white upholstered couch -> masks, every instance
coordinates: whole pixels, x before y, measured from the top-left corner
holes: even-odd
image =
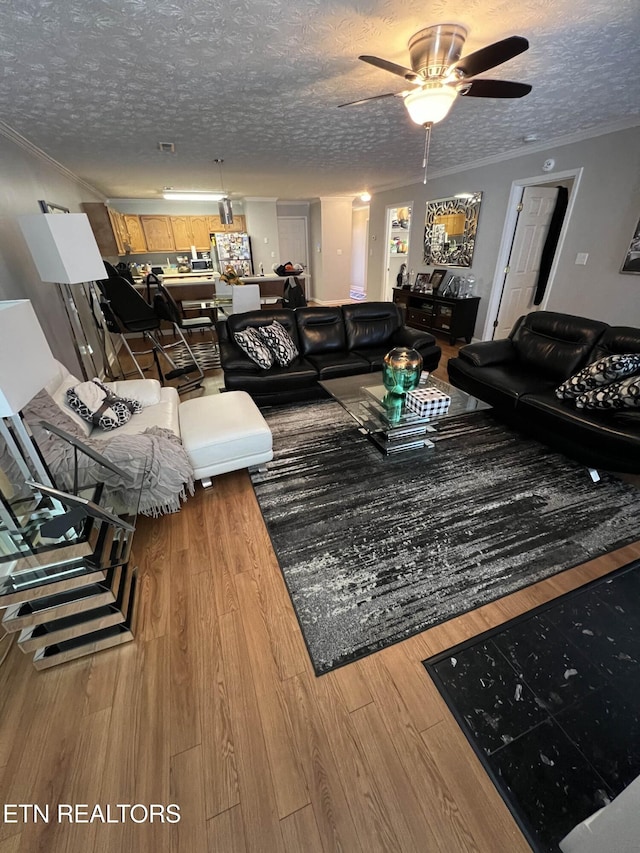
[[[137,400],[143,405],[142,411],[133,415],[129,421],[115,430],[105,431],[85,421],[67,405],[66,391],[81,381],[75,377],[59,362],[52,363],[51,378],[44,389],[64,414],[72,420],[85,438],[105,443],[126,436],[139,436],[152,427],[168,430],[180,440],[189,458],[194,479],[210,485],[211,477],[237,469],[263,465],[273,457],[271,432],[258,408],[246,392],[238,391],[199,397],[181,402],[176,388],[162,386],[156,379],[135,379],[104,383],[120,396]]]
[[[142,433],[149,427],[155,426],[168,429],[180,438],[179,411],[179,396],[175,387],[162,387],[157,379],[132,379],[104,383],[119,396],[135,399],[142,403],[143,411],[137,414],[127,423],[117,429],[118,435],[134,435]],[[116,434],[91,425],[72,410],[66,403],[66,391],[82,381],[71,374],[64,365],[57,361],[52,368],[53,374],[45,389],[62,410],[75,422],[87,438],[107,440]]]

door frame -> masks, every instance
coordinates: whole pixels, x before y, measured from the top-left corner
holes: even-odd
[[[393,285],[388,282],[390,252],[389,248],[391,239],[391,222],[390,211],[405,207],[411,210],[408,236],[409,250],[407,254],[407,268],[412,245],[411,231],[413,223],[414,211],[414,205],[412,200],[405,202],[395,202],[386,206],[385,211],[385,244],[383,260],[383,271],[381,297],[382,301],[392,301],[393,297]]]
[[[525,186],[547,185],[555,181],[572,178],[573,182],[563,223],[550,271],[549,278],[540,310],[545,310],[552,289],[559,260],[575,203],[584,167],[526,178],[516,179],[511,186],[506,215],[490,294],[482,340],[493,340],[494,324],[498,315],[506,275],[505,270],[509,262],[519,215],[518,207]]]

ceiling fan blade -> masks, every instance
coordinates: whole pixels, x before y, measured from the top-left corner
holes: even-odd
[[[377,57],[365,55],[362,55],[357,58],[363,61],[373,65],[381,69],[402,77],[409,81],[413,81],[418,79],[418,74],[411,69]]]
[[[466,77],[473,77],[505,62],[527,50],[529,46],[528,40],[519,36],[513,36],[487,46],[460,59],[447,70],[447,75],[456,72]]]
[[[471,81],[461,83],[456,88],[459,95],[464,96],[491,98],[519,98],[528,94],[532,89],[531,85],[522,83],[498,80],[480,79],[476,79]]]
[[[399,93],[387,93],[358,100],[341,104],[338,105],[338,108],[359,105],[371,101],[383,98],[392,97],[402,97],[404,93],[403,92]]]

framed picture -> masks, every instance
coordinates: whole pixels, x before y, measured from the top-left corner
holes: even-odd
[[[444,280],[448,273],[447,269],[435,269],[431,275],[430,282],[431,287],[434,293],[435,293],[442,284]]]
[[[620,272],[625,273],[631,273],[640,274],[640,220],[639,220],[632,238],[624,261],[621,268]]]
[[[39,200],[39,205],[43,213],[70,213],[70,210],[62,206],[57,205],[53,203],[48,202],[44,200]]]
[[[414,289],[419,292],[423,292],[429,289],[430,279],[430,273],[417,273],[414,285]]]

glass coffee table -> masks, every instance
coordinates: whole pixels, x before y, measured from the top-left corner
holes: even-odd
[[[406,408],[404,397],[391,396],[382,383],[382,373],[371,373],[326,380],[319,383],[349,414],[359,424],[360,430],[385,454],[435,447],[439,425],[446,420],[491,408],[490,405],[443,381],[430,376],[419,388],[435,388],[449,395],[452,401],[446,414],[422,416]]]

